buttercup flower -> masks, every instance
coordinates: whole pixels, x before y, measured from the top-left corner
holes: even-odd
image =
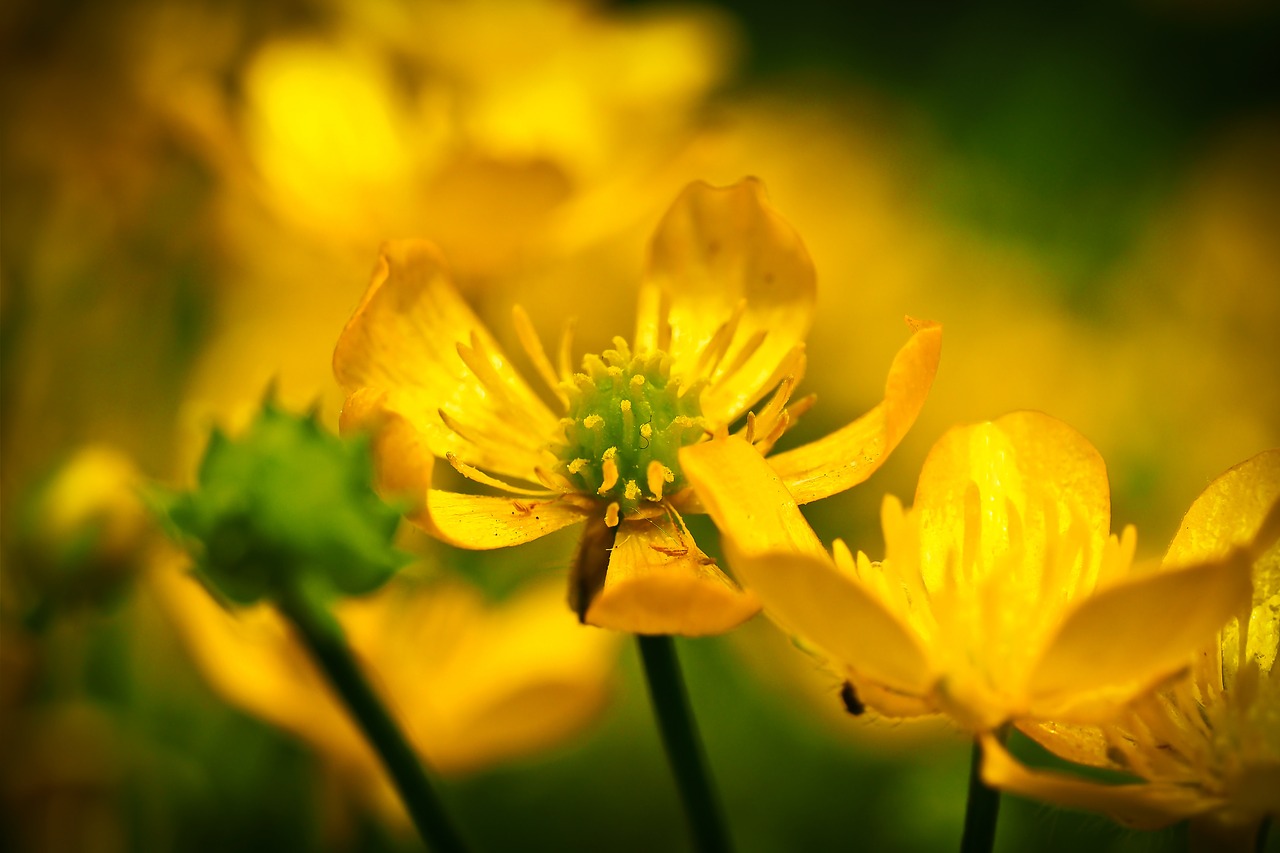
[[[468,772],[544,748],[573,735],[596,718],[609,697],[616,642],[609,634],[583,628],[562,608],[558,589],[546,583],[530,587],[500,604],[487,605],[478,593],[461,583],[398,577],[369,597],[340,600],[334,611],[362,664],[368,667],[383,698],[394,708],[415,748],[441,773]],[[153,571],[150,586],[208,681],[227,701],[296,735],[315,747],[335,770],[359,783],[385,778],[377,759],[283,617],[266,603],[227,611],[174,559]],[[387,790],[383,802],[395,801]]]
[[[1023,727],[1025,732],[1059,755],[1075,762],[1135,774],[1149,781],[1145,784],[1105,785],[1061,774],[1027,770],[1001,750],[988,750],[984,772],[989,782],[1009,790],[1068,806],[1101,811],[1128,825],[1153,828],[1198,815],[1217,844],[1237,834],[1247,841],[1261,819],[1280,816],[1280,675],[1275,667],[1280,630],[1280,450],[1270,450],[1243,463],[1216,479],[1192,505],[1165,558],[1166,566],[1220,559],[1236,548],[1253,544],[1253,590],[1251,606],[1225,626],[1218,639],[1197,656],[1190,676],[1133,705],[1113,724],[1091,727],[1049,723]]]
[[[572,335],[566,330],[554,365],[521,309],[514,313],[519,340],[556,406],[549,406],[521,376],[456,292],[438,252],[426,241],[395,242],[385,248],[366,296],[337,342],[334,360],[336,377],[349,395],[342,416],[343,430],[370,429],[384,490],[419,501],[410,518],[434,535],[459,547],[484,549],[520,544],[576,523],[587,523],[571,579],[571,601],[584,622],[637,633],[697,635],[725,631],[757,612],[758,602],[728,579],[693,541],[680,516],[702,508],[684,476],[678,452],[745,417],[739,439],[759,460],[813,401],[791,399],[806,364],[803,340],[811,322],[816,294],[814,269],[797,233],[766,203],[760,183],[749,178],[727,189],[691,184],[658,226],[641,289],[634,341],[614,338],[614,349],[584,357],[580,371],[572,369]],[[861,418],[818,441],[770,458],[768,465],[803,503],[846,489],[872,474],[915,419],[936,371],[942,331],[935,323],[919,323],[891,366],[884,401]],[[431,486],[434,459],[445,458],[460,474],[502,495],[458,494]]]
[[[683,468],[725,536],[731,567],[782,627],[815,647],[847,682],[846,703],[862,703],[892,717],[944,712],[964,728],[978,734],[1021,720],[1099,721],[1187,665],[1193,653],[1249,599],[1248,560],[1239,552],[1161,573],[1133,565],[1136,536],[1131,526],[1119,537],[1109,535],[1109,490],[1104,464],[1096,450],[1072,428],[1043,414],[1023,412],[988,423],[951,429],[933,448],[924,464],[912,510],[888,495],[881,511],[887,556],[878,563],[836,541],[830,557],[805,522],[783,480],[737,437],[683,449]]]

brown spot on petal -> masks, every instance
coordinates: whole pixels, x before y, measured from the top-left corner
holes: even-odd
[[[603,588],[613,547],[618,533],[618,526],[609,526],[604,517],[597,514],[588,519],[578,549],[570,575],[569,603],[581,622],[585,623],[585,616],[595,598]]]

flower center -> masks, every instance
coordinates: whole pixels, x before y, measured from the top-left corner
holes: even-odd
[[[559,459],[554,469],[582,493],[598,495],[611,503],[608,517],[613,520],[615,512],[625,515],[634,511],[644,501],[656,502],[685,486],[678,460],[678,450],[701,439],[710,430],[701,413],[700,399],[703,380],[686,386],[670,376],[670,357],[660,350],[633,356],[623,338],[614,338],[615,349],[584,357],[582,370],[567,385],[568,402],[566,416],[561,420],[562,438],[550,448]]]

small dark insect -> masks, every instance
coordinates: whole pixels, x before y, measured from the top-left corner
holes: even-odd
[[[865,706],[859,698],[851,682],[845,682],[842,687],[840,695],[847,711],[851,715],[858,716],[864,713],[866,709]]]

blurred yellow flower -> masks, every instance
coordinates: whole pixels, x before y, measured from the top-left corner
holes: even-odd
[[[1248,600],[1248,562],[1238,553],[1159,573],[1132,565],[1136,536],[1130,526],[1121,537],[1109,536],[1110,497],[1104,463],[1093,447],[1070,427],[1041,413],[1011,413],[997,421],[952,429],[932,448],[921,473],[913,509],[906,511],[895,497],[885,497],[882,514],[887,557],[876,563],[837,540],[829,557],[800,513],[783,480],[739,439],[711,442],[682,450],[684,469],[725,536],[732,567],[781,627],[811,644],[846,678],[855,699],[891,717],[943,712],[967,730],[980,734],[1018,720],[1100,721],[1187,665],[1193,652]]]
[[[526,754],[566,739],[597,717],[608,697],[616,651],[615,637],[583,628],[563,609],[557,584],[533,586],[499,605],[486,604],[478,592],[458,582],[400,577],[369,597],[345,599],[334,610],[353,649],[417,750],[441,773],[466,772]],[[340,774],[354,773],[358,786],[385,779],[375,756],[282,616],[267,604],[227,610],[174,561],[153,571],[151,588],[209,682],[230,703],[297,735],[318,749]]]
[[[1232,550],[1253,543],[1253,605],[1226,625],[1217,641],[1198,654],[1190,676],[1133,705],[1115,722],[1098,728],[1051,723],[1023,727],[1025,732],[1062,757],[1079,763],[1131,773],[1148,780],[1146,784],[1106,785],[1058,774],[1024,769],[1001,750],[989,750],[984,772],[988,781],[1005,789],[1064,805],[1101,811],[1126,824],[1151,828],[1196,816],[1228,830],[1236,828],[1248,836],[1261,819],[1280,816],[1280,674],[1275,667],[1280,630],[1280,450],[1268,450],[1217,478],[1192,505],[1165,558],[1166,565],[1183,565],[1226,558]]]
[[[144,69],[152,97],[203,153],[220,178],[213,220],[226,270],[218,282],[216,307],[190,380],[184,415],[193,448],[200,446],[212,418],[224,423],[231,408],[254,403],[266,382],[275,378],[283,402],[301,408],[323,394],[325,414],[336,416],[341,400],[327,367],[335,333],[349,316],[378,245],[390,237],[425,234],[448,256],[457,285],[466,292],[520,292],[534,316],[550,316],[576,293],[544,275],[550,259],[576,266],[585,281],[627,281],[624,262],[643,238],[642,228],[686,181],[681,175],[709,92],[728,76],[738,49],[731,19],[713,9],[618,10],[579,0],[376,0],[334,4],[310,23],[253,41],[236,68],[202,74],[175,45],[193,29],[221,35],[214,12],[163,15],[147,45],[155,56]],[[601,298],[582,317],[592,323],[621,314],[615,300]]]
[[[519,544],[581,521],[588,522],[571,581],[571,599],[584,622],[638,633],[699,635],[727,630],[757,612],[757,601],[734,585],[695,544],[680,516],[701,507],[682,474],[677,451],[747,416],[741,440],[760,459],[813,401],[808,397],[788,406],[804,369],[804,337],[811,323],[815,292],[815,272],[798,234],[766,203],[760,183],[749,179],[725,189],[693,183],[678,199],[657,228],[640,294],[634,345],[615,337],[615,348],[584,359],[581,373],[572,371],[572,336],[567,329],[554,366],[527,317],[517,308],[515,324],[528,359],[565,415],[559,418],[525,381],[455,291],[437,251],[427,242],[392,243],[385,249],[366,297],[340,338],[334,355],[335,375],[348,394],[342,429],[372,429],[384,488],[421,502],[411,518],[434,535],[459,547],[484,549]],[[915,419],[937,368],[942,332],[935,324],[920,323],[892,364],[883,402],[863,417],[818,441],[775,456],[769,462],[803,503],[860,483],[876,469]],[[460,494],[431,487],[435,458],[445,458],[465,477],[506,493],[503,497]]]
[[[169,111],[205,142],[206,152],[224,172],[287,221],[330,243],[366,251],[390,235],[431,234],[466,279],[491,274],[529,250],[538,251],[609,231],[613,224],[640,213],[635,206],[615,203],[623,191],[653,197],[655,181],[689,142],[689,126],[708,91],[726,77],[736,55],[736,33],[727,18],[710,10],[684,9],[632,14],[606,13],[594,4],[559,0],[483,0],[406,2],[339,4],[324,27],[267,41],[249,57],[239,83],[243,99],[232,103],[218,92],[218,80],[185,80],[180,97],[170,94]]]
[[[118,592],[120,585],[146,563],[162,539],[141,495],[142,478],[132,460],[115,448],[104,445],[89,445],[79,448],[36,489],[22,510],[22,521],[16,528],[20,576],[40,591],[63,601],[98,600]]]

